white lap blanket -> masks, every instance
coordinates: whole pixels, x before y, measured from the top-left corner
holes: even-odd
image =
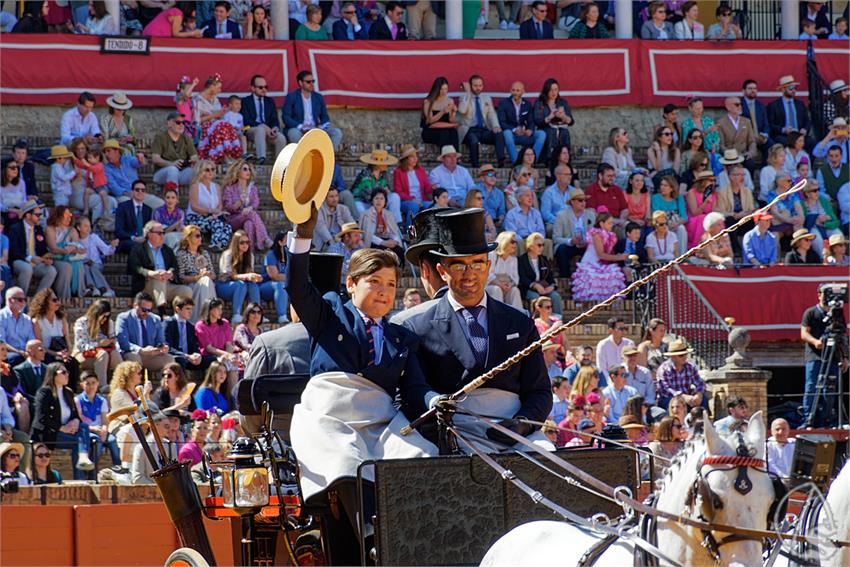
[[[305,500],[327,489],[334,481],[345,478],[356,479],[358,466],[364,461],[371,460],[413,458],[438,455],[438,449],[415,431],[407,436],[402,436],[399,431],[410,422],[394,407],[392,399],[383,388],[358,375],[340,372],[329,372],[312,377],[302,395],[301,401],[294,409],[290,433],[292,444],[300,466],[302,496]],[[374,480],[372,467],[366,467],[363,472],[364,479]]]
[[[519,396],[515,393],[500,389],[483,387],[473,391],[457,404],[460,409],[466,409],[485,416],[500,419],[510,419],[519,411],[521,404]],[[453,422],[464,433],[472,434],[476,446],[487,451],[497,450],[504,447],[486,438],[486,431],[490,426],[474,417],[462,415],[455,415]],[[528,436],[530,441],[544,449],[551,450],[555,449],[554,445],[547,439],[540,429]],[[469,448],[459,441],[460,449],[469,453]],[[523,450],[523,445],[517,444],[513,448]]]

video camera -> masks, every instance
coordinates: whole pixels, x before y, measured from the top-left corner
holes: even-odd
[[[817,291],[823,294],[823,302],[827,307],[826,314],[824,315],[823,322],[828,325],[829,331],[838,335],[843,335],[845,331],[842,314],[842,310],[845,304],[848,300],[848,283],[843,283],[834,282],[822,284]]]

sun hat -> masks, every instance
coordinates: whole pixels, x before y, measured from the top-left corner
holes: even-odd
[[[21,217],[30,212],[36,209],[41,207],[42,205],[35,201],[30,200],[21,209]]]
[[[703,227],[704,231],[708,232],[711,226],[720,221],[724,221],[724,217],[721,213],[715,212],[710,212],[703,220]]]
[[[696,173],[694,177],[694,183],[701,181],[709,179],[716,179],[716,177],[711,170],[704,170]]]
[[[457,155],[459,153],[453,145],[446,145],[442,146],[440,155],[436,158],[440,161],[447,155]]]
[[[844,238],[843,234],[834,234],[829,237],[828,242],[829,247],[835,246],[841,244],[847,244],[848,240]]]
[[[133,104],[131,100],[128,98],[124,92],[118,91],[111,96],[106,99],[106,104],[114,109],[125,110],[132,108]]]
[[[339,233],[337,233],[336,238],[340,239],[346,234],[354,232],[364,233],[364,231],[360,229],[358,224],[355,222],[348,223],[343,224]]]
[[[59,145],[55,145],[51,147],[51,152],[48,158],[50,160],[61,158],[69,158],[73,156],[66,146],[61,144]]]
[[[496,171],[496,168],[491,164],[482,164],[478,170],[478,174],[481,175],[491,171]]]
[[[803,239],[808,239],[813,240],[816,236],[804,228],[796,230],[792,235],[791,246],[792,248],[799,241]]]
[[[385,150],[379,149],[375,149],[368,154],[361,155],[359,159],[362,162],[371,165],[383,165],[390,166],[398,163],[398,158],[390,154]]]
[[[739,154],[735,148],[724,150],[723,157],[718,161],[724,165],[730,165],[742,163],[745,161],[744,157]]]
[[[645,429],[646,425],[640,422],[636,416],[632,415],[624,415],[619,418],[618,425],[624,429]]]
[[[625,348],[622,352],[622,356],[630,356],[634,355],[639,354],[639,351],[635,347],[630,345]]]
[[[0,459],[8,452],[16,448],[19,454],[23,460],[24,448],[23,444],[15,442],[5,442],[0,444]]]
[[[687,342],[683,339],[677,339],[670,343],[667,351],[662,354],[667,357],[687,354],[693,351],[689,348]]]
[[[420,154],[417,148],[411,144],[406,144],[401,147],[401,152],[399,157],[399,161],[403,160],[408,157]]]
[[[102,146],[102,150],[113,149],[117,150],[121,150],[120,144],[117,140],[113,139],[109,139],[104,142]]]
[[[579,188],[575,188],[570,194],[569,201],[578,200],[586,200],[586,194]]]
[[[840,79],[836,79],[830,83],[829,87],[832,94],[846,90],[850,89],[850,87],[844,81]]]
[[[318,209],[323,204],[332,181],[335,159],[332,141],[327,133],[320,129],[310,129],[297,143],[287,144],[276,158],[272,171],[270,182],[270,190],[275,199],[281,202],[286,217],[294,224],[300,224],[309,220],[313,203]]]
[[[778,87],[780,88],[795,85],[799,85],[799,82],[795,80],[794,75],[786,75],[779,78]]]

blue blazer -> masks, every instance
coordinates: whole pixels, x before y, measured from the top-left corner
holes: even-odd
[[[529,18],[520,25],[520,39],[554,39],[552,24],[547,20],[542,21],[543,37],[538,37],[536,29],[534,25],[534,18]]]
[[[9,240],[9,251],[8,262],[10,266],[17,260],[25,260],[28,254],[27,250],[26,237],[25,222],[22,220],[7,228]],[[41,257],[49,252],[43,230],[40,224],[34,225],[34,233],[36,238],[35,247],[36,255]]]
[[[232,35],[232,39],[241,39],[241,27],[236,23],[228,19],[226,22],[226,31]],[[208,38],[215,38],[217,33],[217,21],[213,19],[204,24],[207,28],[204,32],[203,37]]]
[[[144,343],[140,334],[139,320],[135,313],[135,308],[131,309],[118,315],[116,319],[116,333],[119,348],[122,353],[139,351],[143,346],[158,346],[166,343],[165,341],[160,317],[153,313],[149,313],[146,320],[141,323],[147,328],[148,342]]]
[[[511,96],[501,100],[497,108],[497,116],[502,130],[512,130],[521,126],[529,129],[533,131],[536,129],[532,108],[532,104],[523,98],[520,107],[520,118],[518,122],[514,106]]]
[[[242,113],[244,125],[252,127],[264,124],[272,128],[280,128],[276,106],[272,97],[265,96],[263,102],[263,110],[264,116],[258,119],[253,93],[252,94],[242,98],[241,115]]]
[[[349,40],[347,32],[347,21],[341,18],[335,22],[332,27],[332,36],[334,40]],[[368,33],[365,27],[361,25],[361,29],[354,32],[354,39],[368,39]]]
[[[287,129],[298,127],[304,121],[304,114],[303,97],[301,96],[300,89],[296,90],[288,94],[285,99],[282,114],[283,120]],[[314,120],[317,127],[329,122],[330,120],[325,102],[323,97],[320,93],[313,92],[311,95],[311,103]]]
[[[384,336],[380,365],[370,364],[365,323],[351,301],[343,303],[339,295],[331,292],[322,296],[308,279],[309,263],[309,253],[289,254],[286,286],[290,300],[311,338],[311,356],[310,372],[313,376],[325,372],[338,371],[357,374],[373,382],[382,388],[392,397],[401,399],[401,408],[409,419],[414,419],[426,410],[425,399],[428,389],[425,379],[415,354],[418,341],[414,335],[401,326],[390,323],[385,319],[383,324]]]
[[[421,368],[425,369],[427,382],[432,389],[442,394],[454,393],[489,369],[499,364],[539,338],[535,325],[528,316],[505,304],[487,297],[487,326],[489,351],[486,365],[482,367],[478,365],[471,347],[448,299],[445,295],[430,309],[405,321],[403,325],[420,338],[418,356]],[[542,353],[539,349],[532,354],[488,382],[485,387],[496,388],[518,394],[522,405],[517,414],[531,420],[544,422],[552,407],[551,387]]]
[[[771,137],[776,138],[780,136],[784,136],[782,130],[785,126],[786,117],[783,96],[771,102],[767,107],[768,120],[770,125],[770,133]],[[794,105],[796,114],[798,129],[807,129],[807,137],[811,135],[811,121],[809,113],[805,105],[801,101],[794,99]]]
[[[752,122],[754,126],[758,125],[760,130],[769,134],[770,130],[766,106],[761,102],[756,99],[755,104],[756,120],[751,116],[748,104],[742,102],[742,114]],[[745,100],[743,96],[741,100]],[[756,132],[757,135],[760,132]]]
[[[135,236],[141,236],[141,234],[136,234],[137,225],[135,215],[135,205],[132,199],[119,204],[116,209],[115,228],[115,237],[122,241],[129,240]],[[142,211],[143,225],[151,220],[153,211],[147,204],[142,204]]]

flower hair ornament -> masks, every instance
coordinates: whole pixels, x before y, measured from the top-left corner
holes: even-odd
[[[178,184],[172,181],[169,181],[165,183],[164,187],[164,191],[175,190],[175,192],[178,188]]]
[[[210,76],[210,79],[216,82],[216,83],[220,83],[222,82],[222,78],[221,74],[217,72]]]
[[[192,79],[187,75],[183,75],[180,79],[177,86],[177,90],[182,90],[182,88],[186,85],[191,83]]]

